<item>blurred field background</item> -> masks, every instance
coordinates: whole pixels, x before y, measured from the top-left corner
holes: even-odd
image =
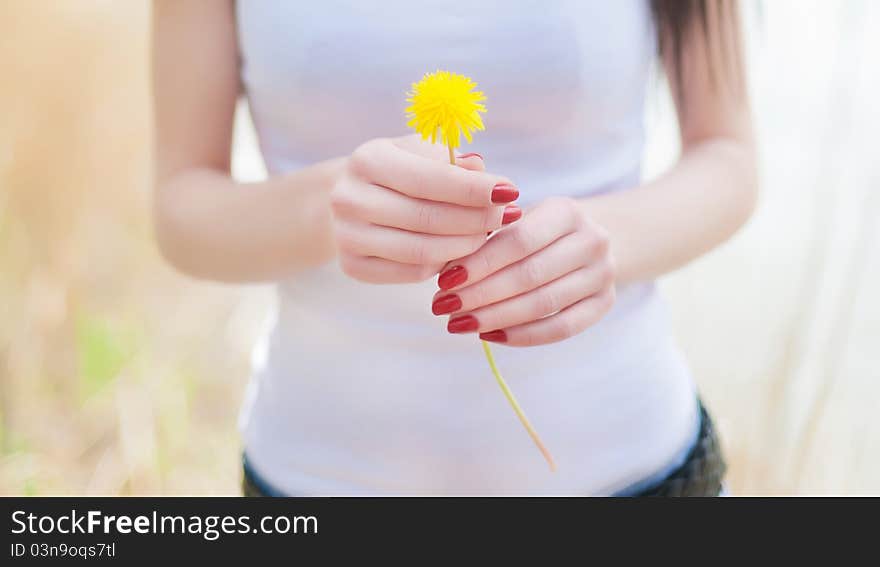
[[[0,10],[0,314],[0,494],[237,494],[239,451],[236,418],[247,377],[249,352],[272,299],[268,288],[234,288],[193,281],[173,273],[157,255],[150,228],[151,141],[148,66],[149,3],[143,0],[2,0]],[[750,225],[727,246],[662,282],[671,301],[679,336],[722,431],[729,458],[731,489],[739,494],[880,493],[880,228],[880,163],[875,135],[880,128],[880,71],[880,3],[867,0],[840,2],[776,0],[747,5],[752,84],[762,149],[763,193],[760,208]],[[667,98],[654,96],[647,116],[653,127],[647,158],[649,172],[657,172],[675,157],[675,131]],[[236,140],[235,169],[240,178],[257,178],[263,173],[244,112]]]

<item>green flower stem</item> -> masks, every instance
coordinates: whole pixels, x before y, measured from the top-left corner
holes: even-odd
[[[534,442],[545,458],[551,470],[555,472],[556,466],[554,459],[530,422],[498,369],[490,346],[487,341],[481,341],[484,352],[492,372],[498,384],[521,422]]]

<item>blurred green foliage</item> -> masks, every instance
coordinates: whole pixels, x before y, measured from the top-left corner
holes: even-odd
[[[134,358],[137,352],[137,337],[135,332],[120,328],[109,321],[89,314],[81,313],[76,317],[75,328],[75,345],[77,356],[78,374],[80,378],[80,389],[82,397],[90,397],[109,384]]]

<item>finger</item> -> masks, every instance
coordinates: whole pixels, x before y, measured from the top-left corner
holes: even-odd
[[[385,283],[389,284],[396,283],[414,283],[426,280],[434,276],[439,269],[439,265],[429,266],[421,266],[390,261],[382,258],[359,256],[348,254],[340,254],[339,259],[343,272],[352,277],[363,282],[380,284]]]
[[[336,227],[336,239],[339,247],[347,253],[362,256],[374,256],[401,263],[420,265],[444,264],[450,257],[455,257],[461,253],[469,254],[478,248],[484,241],[486,235],[454,236],[443,236],[423,234],[389,227],[353,222],[339,222]]]
[[[435,295],[433,312],[438,315],[451,312],[443,310],[457,304],[458,310],[471,311],[528,292],[587,265],[591,261],[583,237],[576,232],[560,238],[547,247],[503,269],[476,283],[458,289],[451,293],[440,289]],[[449,298],[456,296],[458,301]]]
[[[415,198],[451,203],[465,206],[482,207],[513,202],[518,196],[518,192],[506,178],[493,174],[456,167],[403,150],[389,140],[366,144],[354,152],[350,159],[350,166],[357,177],[395,190]]]
[[[489,231],[493,231],[518,219],[522,214],[521,209],[515,205],[484,207],[467,207],[422,199],[415,199],[378,185],[370,185],[363,190],[340,192],[334,198],[334,206],[338,215],[342,206],[339,199],[347,199],[345,205],[353,217],[365,219],[374,224],[428,234],[443,235],[484,235]]]
[[[448,328],[453,330],[465,328],[469,332],[485,332],[517,326],[549,316],[607,288],[612,281],[599,266],[578,269],[532,291],[468,312],[457,313],[449,321]]]
[[[476,283],[504,268],[546,247],[561,237],[572,232],[580,221],[571,208],[559,207],[553,203],[548,203],[524,214],[520,220],[496,234],[472,255],[450,262],[441,274],[437,284],[443,290],[449,290]]]
[[[484,158],[479,154],[474,152],[467,153],[456,156],[456,165],[465,169],[475,171],[486,172]]]
[[[602,292],[584,299],[548,317],[524,324],[479,334],[481,339],[511,346],[535,346],[553,343],[569,338],[582,332],[594,324],[609,311],[613,304],[615,295],[614,288],[612,287]]]

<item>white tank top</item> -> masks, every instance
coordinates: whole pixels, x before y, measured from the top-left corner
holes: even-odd
[[[502,372],[559,465],[552,474],[494,382],[476,336],[447,334],[444,317],[432,316],[430,306],[437,281],[403,285],[371,285],[351,280],[332,262],[278,283],[279,308],[255,370],[242,419],[245,450],[252,467],[272,486],[289,494],[607,494],[628,486],[669,465],[691,445],[697,423],[694,385],[672,337],[666,309],[652,281],[619,288],[616,306],[601,322],[574,338],[548,346],[528,348],[493,347]],[[654,34],[647,0],[438,1],[264,0],[236,3],[243,83],[268,171],[276,175],[349,153],[368,138],[405,135],[405,92],[426,72],[442,68],[472,76],[487,96],[486,130],[460,151],[479,151],[491,170],[509,176],[520,189],[522,206],[555,195],[582,196],[631,188],[639,182],[643,145],[643,105],[654,52]]]

